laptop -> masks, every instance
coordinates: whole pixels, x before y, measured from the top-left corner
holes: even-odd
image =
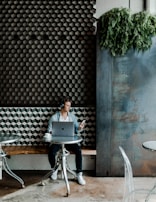
[[[72,122],[65,122],[55,121],[57,122],[52,122],[52,129],[53,127],[52,131],[53,129],[52,135],[56,137],[56,136],[59,137],[59,136],[64,137],[74,137],[75,133],[74,135],[74,123]]]

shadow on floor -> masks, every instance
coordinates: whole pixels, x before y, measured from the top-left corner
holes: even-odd
[[[22,189],[21,186],[21,184],[16,180],[10,176],[5,172],[3,172],[2,176],[2,180],[0,180],[0,197],[1,197],[8,194],[12,193],[20,189]],[[42,178],[48,171],[21,171],[17,170],[19,171],[14,171],[15,175],[16,174],[24,180],[25,184],[25,186],[28,186],[32,184],[40,182],[40,181]]]
[[[42,170],[36,171],[38,170],[19,170],[15,171],[15,169],[13,172],[23,179],[26,187],[33,184],[38,183],[40,182],[44,175],[48,173],[49,171]],[[10,176],[5,172],[3,172],[2,176],[2,180],[0,180],[0,197],[1,197],[14,192],[18,190],[22,189],[21,184],[16,180]],[[84,172],[85,175],[95,177],[95,175],[94,171],[88,171]]]

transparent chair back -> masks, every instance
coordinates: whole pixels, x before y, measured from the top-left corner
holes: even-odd
[[[123,202],[134,202],[134,189],[133,174],[132,167],[128,157],[125,152],[123,148],[120,145],[119,147],[120,151],[122,155],[124,162],[124,172],[125,182],[124,191]]]

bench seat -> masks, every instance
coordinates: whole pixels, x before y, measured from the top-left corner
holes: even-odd
[[[16,155],[25,154],[47,154],[48,152],[48,147],[46,146],[3,146],[3,150],[5,151],[8,156]],[[91,148],[82,148],[82,155],[96,155],[96,150]]]

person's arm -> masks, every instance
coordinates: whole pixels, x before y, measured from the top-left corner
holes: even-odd
[[[82,123],[81,121],[80,125],[77,120],[77,117],[73,114],[71,114],[73,122],[74,122],[75,132],[77,135],[78,133],[78,132],[82,131],[84,129],[85,123],[84,122]]]
[[[54,121],[58,121],[59,119],[59,112],[57,112],[53,115],[52,115],[48,122],[48,126],[47,131],[52,134],[52,122]]]
[[[53,117],[52,115],[48,122],[48,130],[47,128],[48,133],[51,133],[52,135],[52,127]]]
[[[77,120],[77,118],[74,114],[70,112],[69,114],[70,118],[73,122],[74,124],[75,134],[79,133],[78,132],[79,124]]]

